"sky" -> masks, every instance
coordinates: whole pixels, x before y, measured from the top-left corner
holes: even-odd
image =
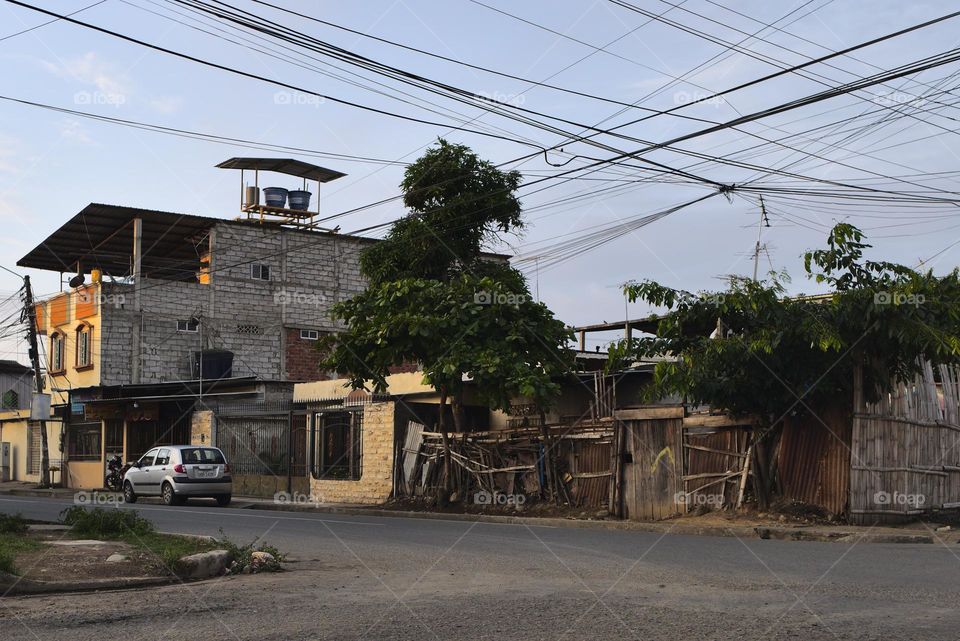
[[[201,65],[0,1],[0,95],[108,117],[330,153],[385,160],[390,163],[296,156],[349,174],[320,188],[322,216],[331,215],[398,195],[404,167],[440,137],[468,145],[486,160],[522,171],[527,183],[804,97],[958,47],[957,18],[723,96],[710,95],[809,60],[955,11],[951,2],[633,0],[632,7],[673,22],[668,25],[614,1],[396,0],[352,2],[271,1],[357,33],[239,0],[229,3],[360,55],[484,96],[560,129],[548,131],[414,88],[322,55],[239,30],[167,0],[29,0],[33,4],[158,46],[346,101],[437,123],[415,123]],[[877,257],[945,272],[955,267],[960,251],[956,204],[929,200],[957,190],[958,155],[956,93],[960,64],[953,63],[658,149],[627,165],[572,173],[574,180],[552,179],[520,189],[528,227],[495,249],[519,256],[532,290],[568,325],[643,317],[651,308],[624,300],[622,283],[647,278],[690,291],[722,289],[727,275],[752,275],[762,193],[770,226],[762,225],[759,272],[787,271],[792,292],[820,291],[803,275],[802,252],[823,245],[830,226],[843,220],[865,229]],[[0,267],[31,275],[38,295],[60,290],[59,275],[18,268],[15,262],[89,202],[99,202],[226,218],[237,216],[239,177],[214,165],[236,155],[290,156],[140,130],[0,99]],[[352,232],[405,214],[398,200],[336,219],[342,232]],[[590,251],[564,251],[555,245],[616,224],[631,225]],[[717,157],[736,152],[749,167],[702,161],[682,178],[656,171],[647,159],[674,170],[698,163],[691,153]],[[571,141],[562,134],[617,126],[673,107],[677,109],[596,137],[603,147]],[[900,194],[883,200],[832,197],[838,183]],[[514,76],[510,78],[399,48],[375,37]],[[635,220],[708,195],[712,196],[640,227]],[[3,341],[0,358],[26,359],[24,342]],[[0,270],[0,301],[21,285],[16,275]],[[511,140],[451,129],[460,122]],[[754,190],[719,195],[717,185],[746,185]],[[13,298],[0,303],[0,317],[17,307]],[[602,346],[616,335],[597,335],[588,347]],[[569,91],[537,86],[527,81],[551,84]]]

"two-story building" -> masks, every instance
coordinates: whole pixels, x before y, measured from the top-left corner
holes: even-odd
[[[103,204],[89,204],[17,262],[19,266],[73,275],[70,288],[38,304],[36,310],[48,391],[66,427],[63,480],[71,487],[101,488],[106,458],[116,452],[129,461],[156,444],[187,442],[190,437],[190,415],[197,402],[291,400],[293,381],[326,379],[315,344],[321,336],[337,329],[329,314],[331,305],[361,292],[365,285],[359,269],[359,252],[374,240],[319,228],[314,222],[317,213],[293,205],[260,204],[260,185],[244,186],[240,216],[234,220]],[[222,167],[253,171],[257,182],[261,171],[281,172],[288,180],[326,182],[344,175],[296,160],[237,158],[221,163]]]

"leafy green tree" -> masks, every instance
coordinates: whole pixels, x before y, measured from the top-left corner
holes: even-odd
[[[960,362],[960,279],[956,270],[941,277],[893,263],[865,260],[862,231],[848,224],[839,224],[830,232],[826,248],[805,253],[806,275],[834,289],[828,296],[785,296],[786,275],[773,274],[764,282],[732,277],[726,291],[691,293],[649,281],[626,284],[625,292],[631,301],[641,300],[668,311],[659,322],[656,334],[611,347],[609,366],[614,367],[637,358],[669,355],[673,357],[656,365],[652,385],[646,390],[651,400],[677,394],[692,403],[704,403],[757,421],[753,466],[754,491],[762,508],[767,506],[773,484],[773,453],[785,417],[841,406],[851,410],[855,370],[862,371],[867,398],[876,398],[890,390],[895,381],[906,381],[919,372],[924,360],[937,364]]]
[[[444,438],[446,480],[451,481],[448,433],[444,408],[449,400],[456,430],[463,431],[465,395],[468,385],[474,397],[494,409],[508,409],[513,398],[524,397],[546,409],[559,392],[558,379],[570,371],[573,356],[566,346],[573,336],[546,306],[533,300],[523,276],[500,258],[483,253],[484,246],[504,234],[522,229],[521,206],[514,193],[520,181],[517,172],[502,172],[463,146],[441,141],[407,169],[402,185],[410,214],[396,223],[383,241],[363,252],[360,268],[370,284],[364,292],[333,307],[333,316],[345,324],[345,329],[320,345],[329,352],[325,365],[346,375],[355,389],[363,387],[370,381],[375,391],[383,391],[392,366],[417,362],[424,372],[424,380],[438,391],[441,406],[438,427]]]

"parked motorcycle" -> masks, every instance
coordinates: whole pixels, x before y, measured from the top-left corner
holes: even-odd
[[[104,487],[113,491],[121,491],[123,483],[124,475],[131,465],[124,465],[120,454],[115,454],[108,460],[107,467],[108,471],[104,481]]]

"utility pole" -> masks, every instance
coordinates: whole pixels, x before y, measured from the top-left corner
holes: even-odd
[[[756,282],[758,279],[758,271],[759,259],[762,246],[761,243],[761,238],[762,230],[765,225],[769,227],[769,223],[762,194],[760,196],[760,203],[761,213],[758,225],[758,234],[754,254],[753,280]]]
[[[29,274],[24,275],[24,293],[25,315],[28,321],[29,354],[34,372],[36,393],[43,394],[44,390],[44,383],[40,365],[37,334],[37,320]],[[49,455],[47,433],[45,419],[38,420],[40,428],[41,442],[40,487],[49,487]]]

